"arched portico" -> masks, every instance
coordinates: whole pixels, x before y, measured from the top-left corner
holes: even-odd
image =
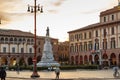
[[[111,53],[110,58],[110,65],[116,65],[117,64],[116,57],[115,53]]]
[[[92,59],[92,55],[89,55],[89,63],[92,64],[93,64]]]
[[[84,57],[84,64],[88,64],[88,58],[86,54]]]
[[[99,57],[96,53],[94,57],[95,64],[99,65]]]
[[[28,65],[32,65],[33,64],[32,57],[29,57],[28,60]]]
[[[81,54],[80,57],[80,64],[83,64],[83,58]]]
[[[108,56],[105,52],[102,57],[103,62],[103,66],[109,66],[109,61]]]
[[[71,64],[74,64],[74,56],[71,56]]]
[[[75,64],[78,65],[78,55],[76,55],[75,58]]]

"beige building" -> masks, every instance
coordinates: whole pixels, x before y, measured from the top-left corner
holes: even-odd
[[[70,49],[70,60],[71,64],[78,64],[76,65],[85,64],[96,64],[106,66],[111,66],[116,64],[120,66],[120,10],[119,6],[116,6],[111,9],[109,9],[100,13],[100,22],[98,23],[92,24],[76,30],[71,31],[67,32],[69,33]]]
[[[25,32],[17,30],[10,30],[0,29],[0,65],[5,65],[12,66],[16,64],[17,63],[19,63],[21,65],[32,65],[33,63],[32,58],[33,60],[34,52],[34,34],[33,34],[29,32]],[[36,45],[37,43],[36,55],[37,53],[37,62],[41,60],[42,52],[45,40],[44,41],[45,37],[39,36],[37,36]],[[53,51],[55,58],[57,54],[57,48],[56,50],[58,43],[58,39],[51,38],[51,42],[53,46]]]
[[[66,42],[59,42],[58,45],[58,50],[59,62],[62,64],[68,64],[69,62],[69,41],[64,41]]]

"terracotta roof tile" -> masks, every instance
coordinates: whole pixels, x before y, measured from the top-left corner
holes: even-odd
[[[18,30],[5,29],[0,29],[0,35],[15,36],[26,36],[33,37],[35,35],[29,32],[26,32]]]
[[[105,22],[101,23],[97,23],[86,26],[78,29],[67,32],[70,33],[80,31],[81,31],[93,28],[102,27],[105,25],[108,25],[116,23],[120,23],[120,20],[114,20],[116,21]]]

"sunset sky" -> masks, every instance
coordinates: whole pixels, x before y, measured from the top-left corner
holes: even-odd
[[[37,35],[41,36],[45,36],[46,34],[46,28],[49,27],[50,29],[50,35],[51,37],[59,39],[59,41],[63,41],[68,40],[68,32],[72,30],[78,29],[85,26],[99,22],[99,16],[100,12],[118,5],[118,0],[37,0],[37,4],[39,4],[43,6],[44,13],[37,12]],[[34,0],[0,0],[0,18],[2,19],[2,23],[0,26],[1,29],[15,29],[30,32],[34,33],[34,14],[30,13],[27,12],[27,4],[34,5]]]

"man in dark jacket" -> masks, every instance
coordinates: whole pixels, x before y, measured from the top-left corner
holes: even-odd
[[[6,76],[6,72],[4,68],[2,67],[1,66],[0,73],[1,80],[5,80]]]

